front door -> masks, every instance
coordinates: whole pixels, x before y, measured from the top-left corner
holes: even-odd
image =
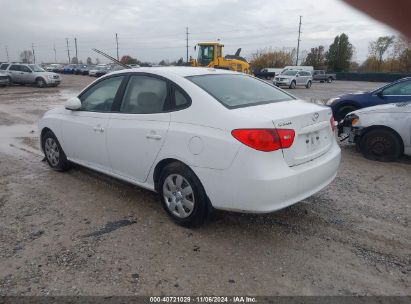
[[[380,97],[382,102],[379,103],[390,103],[401,102],[410,101],[411,99],[411,80],[407,80],[409,81],[404,81],[393,85],[383,90],[381,95],[378,97]]]
[[[110,164],[107,152],[106,141],[107,128],[113,104],[117,96],[118,90],[125,76],[120,75],[104,79],[98,82],[80,95],[79,98],[83,104],[79,111],[72,111],[68,110],[62,122],[62,129],[63,147],[69,159],[94,168],[109,171],[111,170]]]
[[[165,140],[168,130],[170,122],[170,113],[166,111],[169,101],[169,87],[165,80],[152,76],[137,74],[130,77],[129,81],[125,90],[124,96],[118,113],[112,113],[109,123],[107,135],[107,146],[113,172],[124,177],[140,182],[145,182],[152,166]]]

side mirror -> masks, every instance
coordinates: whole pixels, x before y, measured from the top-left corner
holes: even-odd
[[[195,44],[194,49],[196,52],[196,46]]]
[[[73,97],[66,101],[64,105],[66,109],[76,111],[74,110],[79,110],[81,107],[81,102],[78,97]]]

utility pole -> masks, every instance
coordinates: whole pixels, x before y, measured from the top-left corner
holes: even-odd
[[[78,64],[78,60],[77,45],[77,38],[74,38],[75,46],[76,61],[76,64]]]
[[[69,64],[70,64],[70,58],[69,45],[68,38],[66,38],[67,51]]]
[[[116,42],[117,55],[117,59],[119,62],[119,55],[118,40],[118,35],[116,32],[115,36]]]
[[[7,62],[9,62],[9,59],[8,48],[6,45],[5,48],[7,58]]]
[[[32,47],[33,59],[34,62],[32,63],[36,63],[36,60],[34,48],[34,43],[32,43]]]
[[[55,63],[57,63],[56,54],[56,50],[55,45],[53,45],[54,55],[55,59]]]
[[[188,43],[188,37],[189,33],[188,31],[188,27],[186,27],[186,61],[188,64],[188,46],[189,48]]]
[[[301,31],[302,17],[301,15],[300,17],[299,27],[298,36],[297,52],[296,57],[296,66],[298,66],[299,56],[299,50],[301,38],[300,40]]]

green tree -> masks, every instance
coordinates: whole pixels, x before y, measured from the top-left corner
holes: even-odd
[[[377,40],[370,42],[369,49],[370,57],[376,57],[378,60],[378,71],[380,71],[383,60],[384,55],[390,47],[394,44],[395,38],[395,36],[382,36],[377,39]]]
[[[132,57],[128,55],[125,55],[121,57],[120,62],[124,63],[125,64],[139,64],[139,61],[135,58]]]
[[[325,69],[326,66],[325,62],[326,60],[325,55],[324,46],[320,45],[320,46],[313,48],[311,48],[311,50],[307,55],[302,65],[311,66],[313,66],[315,70],[316,69]]]
[[[349,38],[344,32],[340,35],[335,37],[334,42],[330,46],[328,51],[326,54],[326,60],[328,67],[328,69],[337,72],[348,71],[350,67],[350,63],[353,55],[353,45],[349,42]]]

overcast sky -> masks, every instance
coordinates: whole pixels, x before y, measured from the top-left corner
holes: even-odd
[[[0,61],[6,61],[6,45],[10,60],[19,60],[19,54],[24,49],[29,49],[34,42],[37,62],[54,62],[54,45],[57,55],[57,62],[68,62],[65,38],[69,38],[70,57],[75,56],[74,37],[78,37],[78,59],[85,61],[88,56],[94,59],[98,56],[90,50],[94,47],[115,55],[115,33],[119,34],[119,48],[120,56],[128,54],[142,61],[157,62],[163,59],[175,60],[185,56],[185,30],[189,26],[189,54],[194,56],[193,47],[197,42],[220,39],[225,45],[224,54],[233,54],[238,47],[242,47],[242,54],[248,56],[258,49],[270,47],[277,49],[296,47],[299,17],[303,15],[301,42],[300,50],[307,50],[322,43],[327,49],[336,35],[345,32],[356,49],[354,60],[361,62],[367,57],[368,42],[379,36],[396,33],[387,27],[352,9],[339,0],[300,0],[296,1],[274,0],[209,0],[205,1],[185,0],[153,0],[149,1],[135,0],[30,0],[0,0]]]

